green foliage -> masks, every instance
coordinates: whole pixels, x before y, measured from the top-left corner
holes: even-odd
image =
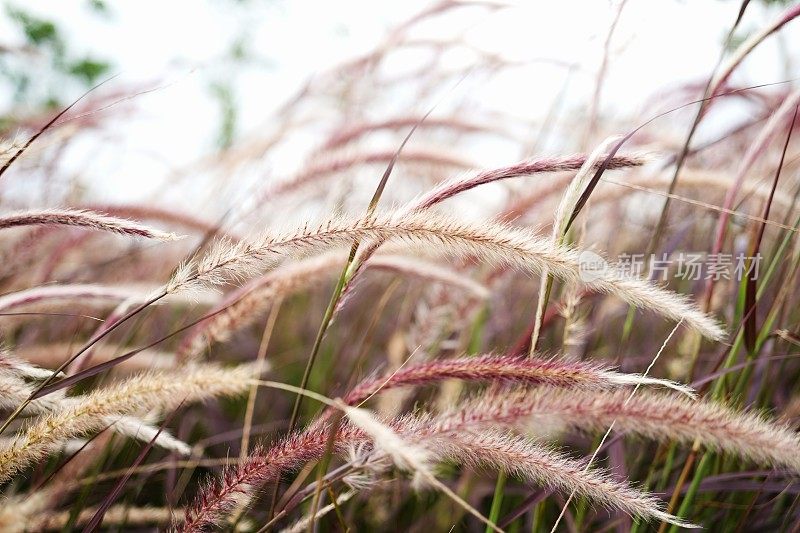
[[[71,63],[68,68],[68,72],[74,76],[85,81],[86,85],[93,85],[100,77],[108,72],[110,68],[110,63],[88,57]]]
[[[213,83],[210,88],[212,94],[217,101],[220,109],[221,117],[217,141],[217,146],[222,149],[229,147],[232,143],[234,139],[236,130],[238,116],[235,96],[230,84],[220,82],[218,83]]]
[[[89,0],[89,7],[95,11],[104,14],[109,12],[109,8],[104,0]]]
[[[31,44],[40,45],[47,43],[60,43],[61,41],[58,31],[54,23],[50,21],[36,17],[22,10],[9,7],[7,11],[10,18],[19,24],[28,40]]]
[[[6,54],[0,57],[0,83],[7,86],[15,104],[23,104],[46,110],[64,105],[62,99],[69,94],[64,88],[73,86],[78,91],[82,91],[95,84],[100,78],[108,73],[112,66],[110,62],[93,54],[78,55],[71,51],[62,28],[52,20],[36,15],[21,7],[7,6],[5,11],[6,15],[18,29],[27,50],[24,54]],[[90,2],[90,9],[106,12],[103,2]]]

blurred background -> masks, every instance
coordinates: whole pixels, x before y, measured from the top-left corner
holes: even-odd
[[[0,125],[7,140],[21,139],[99,82],[37,150],[60,164],[24,169],[26,179],[3,182],[5,199],[29,206],[74,201],[109,203],[145,201],[164,206],[182,205],[215,216],[257,201],[276,184],[290,182],[320,158],[320,147],[350,126],[382,120],[419,116],[435,105],[432,118],[458,116],[476,127],[491,124],[496,134],[441,138],[444,167],[503,165],[527,156],[587,151],[611,133],[620,133],[662,111],[697,98],[720,55],[741,3],[730,0],[509,2],[479,1],[340,2],[241,0],[107,2],[102,0],[4,2],[0,24]],[[795,77],[800,25],[790,24],[751,53],[730,81],[737,86],[772,83]],[[697,139],[699,143],[753,117],[752,101],[731,99],[716,106],[714,116],[703,123]],[[728,48],[734,48],[786,8],[785,2],[752,2]],[[656,123],[661,143],[683,140],[694,110],[670,114]],[[391,131],[377,129],[359,139],[359,149],[395,149],[411,125]],[[309,210],[310,203],[281,200],[280,207],[290,213]],[[376,167],[369,164],[345,176],[375,175]],[[410,195],[399,181],[391,186],[400,198]],[[639,143],[648,143],[646,129]]]

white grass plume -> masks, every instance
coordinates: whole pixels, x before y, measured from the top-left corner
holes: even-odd
[[[697,401],[671,394],[640,390],[632,398],[629,391],[595,391],[565,390],[548,387],[533,389],[520,389],[500,394],[485,394],[465,403],[448,415],[453,421],[466,416],[467,423],[495,427],[502,426],[526,428],[544,422],[555,422],[563,427],[592,431],[603,430],[613,423],[618,430],[660,441],[675,441],[691,443],[697,440],[707,447],[750,459],[761,464],[788,467],[800,473],[800,435],[782,423],[769,421],[762,415],[750,412],[739,412],[712,401]]]
[[[556,210],[551,231],[551,240],[554,245],[559,246],[564,243],[565,235],[570,217],[590,180],[592,172],[600,162],[605,152],[612,142],[616,141],[621,137],[613,136],[604,141],[591,153],[567,187]],[[550,281],[550,271],[546,266],[541,274],[534,325],[530,345],[531,354],[536,349],[546,303],[547,288]]]
[[[168,431],[161,429],[159,434],[159,428],[145,422],[138,418],[130,416],[122,416],[115,419],[110,417],[107,419],[111,424],[112,428],[116,433],[144,442],[149,442],[153,441],[155,445],[168,450],[174,451],[182,455],[187,456],[191,454],[191,446],[171,435]]]
[[[611,508],[619,509],[631,515],[652,520],[664,521],[684,527],[697,527],[663,511],[663,503],[655,497],[614,480],[605,472],[594,469],[586,469],[585,461],[577,461],[547,446],[522,436],[490,429],[483,431],[455,431],[439,438],[433,438],[429,445],[436,449],[438,458],[472,466],[487,466],[503,471],[528,482],[566,492],[573,491],[589,500]]]
[[[633,306],[650,310],[675,321],[683,319],[685,324],[711,339],[718,340],[726,336],[723,330],[713,318],[703,313],[684,296],[668,291],[641,279],[621,277],[613,271],[599,273],[592,281],[581,281],[580,251],[555,244],[526,228],[517,228],[497,223],[467,223],[425,212],[398,217],[390,213],[353,219],[333,219],[313,228],[308,227],[275,236],[265,236],[255,241],[232,244],[222,241],[206,256],[183,266],[165,287],[167,293],[219,284],[235,279],[243,279],[273,265],[282,257],[351,243],[355,240],[401,240],[455,256],[476,258],[496,264],[505,264],[538,274],[548,272],[567,282],[582,283],[593,291],[615,295]]]
[[[12,378],[25,378],[37,380],[43,380],[51,377],[54,371],[37,366],[15,356],[9,351],[0,348],[0,379],[7,377]],[[60,372],[56,377],[62,377],[64,372]]]
[[[415,483],[423,482],[431,485],[441,491],[471,514],[496,531],[502,531],[499,527],[466,502],[436,478],[432,471],[430,464],[431,453],[418,444],[411,444],[403,439],[389,427],[373,416],[369,411],[359,408],[349,406],[338,400],[337,407],[343,411],[351,423],[371,437],[376,448],[390,457],[399,468],[413,472],[415,476]]]
[[[124,382],[91,392],[57,410],[38,418],[19,433],[11,444],[0,449],[0,481],[4,481],[67,440],[102,430],[110,417],[116,418],[137,414],[142,415],[155,410],[165,412],[175,409],[183,402],[193,402],[205,400],[213,397],[237,395],[247,392],[254,376],[258,373],[253,365],[242,365],[228,369],[210,365],[185,368],[179,373],[149,373],[134,377]]]
[[[109,427],[118,434],[145,442],[154,441],[154,445],[186,455],[190,454],[192,448],[172,435],[166,429],[160,432],[157,428],[138,418],[130,416],[112,416],[104,417],[103,424]],[[18,377],[0,374],[0,408],[8,410],[14,410],[35,392],[33,387]],[[71,405],[75,405],[84,400],[81,396],[66,397],[62,389],[45,396],[32,400],[21,413],[25,415],[46,416],[59,411]],[[51,443],[54,449],[69,443],[70,439]]]

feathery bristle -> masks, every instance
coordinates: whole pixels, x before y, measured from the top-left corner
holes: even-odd
[[[282,256],[345,244],[354,240],[399,240],[430,247],[451,255],[480,258],[495,264],[509,265],[535,273],[549,272],[565,281],[584,284],[591,290],[614,295],[636,307],[650,310],[676,321],[682,320],[691,328],[714,340],[723,339],[725,333],[716,321],[692,305],[684,296],[664,290],[644,280],[620,276],[612,270],[599,272],[589,280],[581,280],[581,255],[578,250],[555,244],[528,229],[493,223],[476,224],[463,222],[422,212],[398,217],[391,213],[355,219],[334,219],[313,229],[305,229],[276,236],[266,236],[254,242],[233,244],[220,242],[202,259],[181,270],[164,288],[169,293],[223,283],[230,280],[246,278],[274,264]]]
[[[183,238],[182,236],[157,230],[133,221],[84,210],[70,209],[48,209],[37,211],[23,211],[0,216],[0,229],[22,226],[39,225],[52,225],[69,226],[158,240],[163,241],[171,241]]]

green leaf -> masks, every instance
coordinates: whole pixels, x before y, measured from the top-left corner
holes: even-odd
[[[56,43],[60,41],[57,28],[54,23],[48,20],[39,18],[19,9],[9,8],[7,11],[10,17],[15,21],[19,23],[26,37],[30,43],[38,45],[46,43]]]
[[[99,77],[108,72],[110,68],[110,64],[106,62],[87,57],[87,58],[72,62],[67,69],[68,73],[82,80],[88,85],[94,84]]]

